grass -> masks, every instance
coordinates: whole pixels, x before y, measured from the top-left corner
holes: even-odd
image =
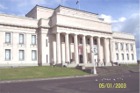
[[[87,75],[88,73],[82,71],[74,68],[70,68],[58,67],[43,66],[41,67],[31,67],[15,68],[1,68],[0,71],[0,80],[13,80],[24,79],[28,79],[43,78],[57,77],[68,76],[73,76],[80,75],[78,76],[83,75]]]
[[[121,64],[121,66],[128,66],[133,67],[134,66],[138,66],[140,64]]]

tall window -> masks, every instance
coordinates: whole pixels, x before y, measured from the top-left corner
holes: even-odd
[[[11,50],[9,49],[5,49],[5,60],[11,60]]]
[[[122,52],[122,60],[124,60],[124,54]]]
[[[65,36],[62,35],[62,40],[61,38],[62,42],[65,42]]]
[[[32,45],[36,45],[36,35],[32,35],[31,39],[31,43]]]
[[[127,52],[129,49],[128,48],[128,44],[126,44],[126,48]]]
[[[118,43],[115,43],[115,49],[118,50]]]
[[[131,54],[132,58],[132,60],[134,60],[134,56],[135,55]]]
[[[131,44],[131,51],[133,51],[133,44]]]
[[[87,44],[90,44],[90,39],[88,37],[87,41]]]
[[[123,50],[123,43],[121,43],[120,46],[121,46],[121,50]]]
[[[36,50],[32,50],[32,59],[33,61],[37,60],[37,54]]]
[[[48,40],[46,38],[46,48],[48,45]]]
[[[82,38],[80,36],[80,42],[78,43],[82,44]]]
[[[46,63],[48,63],[48,55],[46,55]]]
[[[5,35],[5,43],[11,43],[11,33],[6,32]]]
[[[19,34],[19,44],[24,44],[24,34]]]
[[[97,39],[94,39],[94,45],[97,45]]]
[[[119,55],[120,54],[116,53],[116,60],[119,60]]]
[[[19,60],[22,61],[24,60],[24,50],[19,50]]]
[[[129,54],[127,54],[127,60],[129,60]]]
[[[71,43],[74,43],[74,37],[71,38]]]

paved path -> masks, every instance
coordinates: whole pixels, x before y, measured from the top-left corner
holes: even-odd
[[[127,74],[114,75],[108,76],[96,76],[92,77],[76,78],[67,79],[51,80],[31,81],[29,82],[25,82],[7,83],[1,83],[0,86],[0,93],[139,93],[139,73],[129,73]],[[117,88],[119,87],[121,87],[121,85],[119,85],[119,83],[122,84],[122,87],[123,88]],[[127,86],[123,86],[124,83]],[[100,85],[101,88],[99,88],[99,83]],[[116,85],[118,86],[116,88]]]

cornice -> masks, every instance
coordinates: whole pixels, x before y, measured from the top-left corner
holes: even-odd
[[[74,8],[64,6],[60,5],[59,6],[55,8],[55,10],[61,7],[64,8],[76,11],[82,12],[88,14],[86,13],[94,15],[99,15],[96,13],[94,13],[87,11]]]
[[[103,23],[104,24],[111,25],[111,24],[103,21],[99,21],[93,20],[86,18],[79,17],[67,15],[62,14],[58,13],[56,14],[58,15],[67,16],[68,17],[75,18],[79,19],[86,20],[94,22]]]
[[[113,39],[125,40],[130,40],[135,41],[135,39],[125,38],[123,38],[113,37]]]
[[[57,25],[53,27],[59,27],[72,29],[81,30],[94,32],[106,34],[108,34],[112,35],[112,32],[105,32],[96,30],[90,29],[85,29],[76,27],[72,27],[68,26],[70,27],[61,25]],[[52,26],[51,28],[53,28]]]
[[[37,21],[37,19],[30,18],[28,17],[20,16],[12,15],[4,14],[0,14],[0,16],[8,17],[15,18],[28,20]]]
[[[70,28],[75,29],[83,30],[87,31],[85,30],[92,31],[101,33],[105,33],[112,34],[112,32],[102,31],[93,29],[85,28],[78,27],[68,26],[63,25],[59,24],[55,25],[58,27]],[[52,28],[52,27],[51,26],[51,28]]]
[[[31,26],[27,26],[23,25],[25,26],[21,25],[9,24],[5,23],[7,24],[1,23],[0,24],[1,25],[6,26],[17,27],[28,28],[33,29],[37,29],[39,27]]]
[[[117,31],[113,31],[113,34],[117,33],[120,34],[124,34],[131,35],[134,36],[130,33],[122,32]]]

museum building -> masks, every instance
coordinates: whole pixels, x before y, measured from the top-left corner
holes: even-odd
[[[13,16],[15,15],[0,14],[0,66],[39,66],[56,65],[60,65],[70,67],[76,67],[77,65],[82,66],[92,67],[93,65],[100,66],[111,66],[115,63],[124,64],[137,64],[136,51],[136,46],[135,39],[134,35],[128,33],[116,32],[112,31],[111,24],[104,21],[104,19],[100,18],[98,14],[76,9],[71,8],[59,5],[58,7],[54,9],[37,5],[33,9],[26,14],[25,17]]]

